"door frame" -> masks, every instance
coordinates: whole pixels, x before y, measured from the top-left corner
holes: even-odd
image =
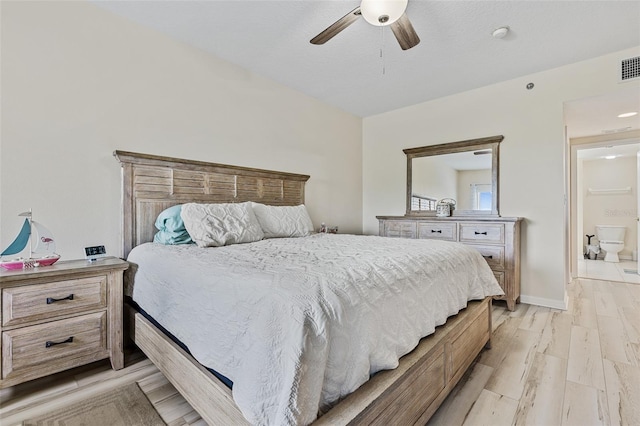
[[[565,232],[565,246],[568,250],[570,258],[568,265],[565,265],[566,277],[571,281],[577,277],[578,268],[577,225],[577,151],[581,149],[586,149],[604,147],[614,145],[637,144],[640,139],[640,130],[629,131],[611,134],[573,138],[567,138],[566,162],[565,164],[569,172],[568,187],[566,193],[569,193],[569,203],[566,203],[567,208],[566,217],[568,217],[569,232]],[[566,241],[567,237],[570,241]]]

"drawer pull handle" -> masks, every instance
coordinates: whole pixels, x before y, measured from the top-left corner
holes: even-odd
[[[63,344],[66,343],[72,343],[74,338],[73,336],[72,336],[67,339],[63,341],[57,342],[50,341],[46,341],[45,346],[47,348],[57,345]]]
[[[434,233],[442,233],[442,230],[433,230],[432,228],[431,232]]]
[[[487,232],[486,231],[482,232],[475,231],[475,235],[487,235]]]
[[[491,255],[484,255],[482,256],[486,259],[493,259],[493,256]]]
[[[73,300],[75,295],[71,294],[69,296],[62,298],[57,299],[49,297],[46,299],[46,303],[49,304],[51,304],[59,301],[68,300]]]

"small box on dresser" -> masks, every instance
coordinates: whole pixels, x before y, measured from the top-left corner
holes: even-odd
[[[505,295],[494,298],[506,301],[509,310],[513,311],[520,297],[520,224],[523,218],[517,217],[461,217],[457,216],[440,218],[433,217],[407,216],[377,216],[379,223],[379,236],[426,239],[436,239],[459,242],[473,247],[481,253],[492,270]]]
[[[124,366],[122,321],[123,297],[123,271],[129,267],[127,262],[117,258],[105,258],[94,263],[83,260],[61,261],[51,266],[9,271],[0,269],[1,311],[0,389],[106,358],[110,359],[112,367],[117,370]]]

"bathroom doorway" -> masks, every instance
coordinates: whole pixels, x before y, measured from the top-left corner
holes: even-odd
[[[567,230],[567,254],[566,258],[568,278],[591,278],[603,280],[631,282],[640,284],[637,259],[638,247],[638,200],[640,156],[640,87],[627,87],[606,95],[564,103],[567,146],[567,185],[568,189]],[[619,249],[619,262],[604,262],[604,254],[595,228],[602,225],[624,227],[623,244],[607,245],[612,253]],[[607,231],[613,228],[598,228]],[[629,111],[637,114],[625,115]],[[589,238],[592,246],[589,252]],[[619,239],[620,228],[616,231]]]
[[[638,152],[640,152],[640,139],[626,139],[583,145],[574,145],[576,165],[576,239],[577,277],[614,281],[640,283],[640,277],[637,273],[638,234],[637,230],[638,204]],[[601,239],[606,238],[598,233],[600,229],[625,233],[619,237],[623,243],[617,245],[619,262],[604,261],[605,253]],[[612,228],[602,228],[602,225]]]

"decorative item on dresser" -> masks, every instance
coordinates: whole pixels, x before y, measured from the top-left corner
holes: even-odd
[[[5,271],[0,269],[0,288],[2,293],[1,354],[1,368],[0,389],[108,357],[114,370],[124,367],[122,332],[123,273],[128,267],[127,262],[117,258],[106,258],[97,262],[90,263],[85,260],[59,262],[55,265],[31,269]]]
[[[491,268],[505,294],[494,299],[506,300],[509,311],[513,311],[520,298],[520,224],[523,218],[517,217],[485,218],[481,217],[464,218],[460,217],[438,218],[433,217],[423,218],[412,216],[377,216],[379,223],[379,236],[419,239],[435,239],[458,242],[474,247],[481,253]]]

